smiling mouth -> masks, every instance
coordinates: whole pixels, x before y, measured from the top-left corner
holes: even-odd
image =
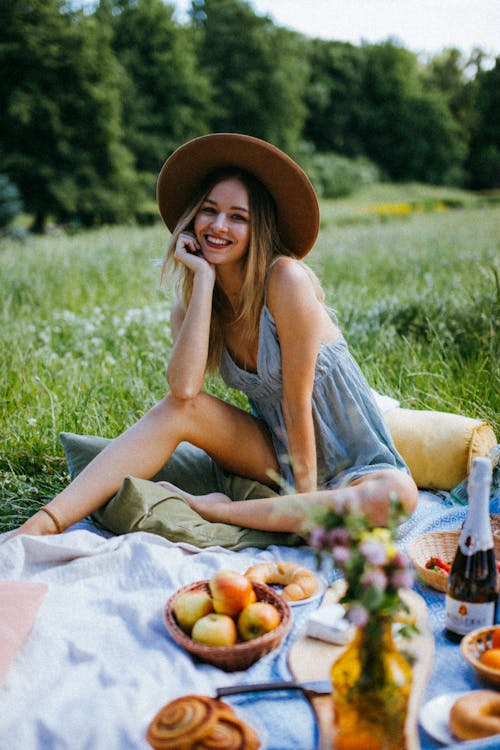
[[[231,244],[229,240],[215,237],[211,235],[207,235],[206,234],[205,239],[208,245],[211,245],[217,247],[225,247]]]

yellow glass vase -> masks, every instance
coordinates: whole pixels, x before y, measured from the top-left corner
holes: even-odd
[[[411,666],[407,658],[397,649],[392,636],[392,619],[372,617],[364,627],[358,627],[353,640],[333,664],[331,670],[332,692],[334,715],[334,733],[333,750],[405,750],[405,725],[412,680]]]

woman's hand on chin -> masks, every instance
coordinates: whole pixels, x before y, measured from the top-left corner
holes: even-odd
[[[199,272],[206,273],[211,278],[215,279],[215,269],[203,256],[200,245],[194,233],[190,232],[182,232],[179,236],[174,254],[174,258],[184,265],[194,273]]]

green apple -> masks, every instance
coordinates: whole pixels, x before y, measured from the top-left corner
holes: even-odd
[[[237,625],[238,632],[242,640],[247,641],[258,637],[277,628],[281,621],[280,613],[271,603],[259,601],[248,605],[241,612],[238,618]]]
[[[212,600],[208,592],[201,589],[194,589],[182,593],[177,596],[173,604],[173,611],[177,622],[183,631],[190,633],[197,620],[213,611],[213,605]]]
[[[194,641],[210,646],[233,646],[237,639],[237,630],[234,620],[228,615],[215,613],[211,613],[197,620],[192,630],[191,637]]]

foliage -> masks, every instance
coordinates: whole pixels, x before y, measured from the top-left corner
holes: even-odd
[[[86,16],[80,11],[65,11],[63,0],[15,0],[4,14],[0,50],[0,64],[4,72],[0,92],[4,108],[0,129],[0,149],[5,171],[20,189],[26,209],[34,215],[34,229],[42,230],[47,216],[52,215],[62,222],[76,216],[85,225],[112,220],[126,220],[134,203],[138,198],[130,153],[121,141],[121,71],[110,49],[108,29],[93,16]]]
[[[5,228],[22,210],[22,203],[19,192],[16,186],[11,182],[7,176],[0,174],[0,229]]]
[[[438,64],[421,71],[416,55],[393,42],[357,47],[346,43],[311,40],[310,51],[311,80],[306,95],[308,114],[305,127],[305,138],[321,150],[333,150],[349,156],[364,155],[376,163],[391,179],[404,180],[413,179],[435,183],[460,183],[466,146],[465,125],[463,121],[458,122],[460,95],[465,99],[466,82],[462,76],[460,94],[455,77],[448,83],[453,92],[441,89],[445,81]]]
[[[472,128],[471,137],[471,150],[468,164],[472,187],[478,188],[500,188],[500,126],[498,114],[500,110],[500,57],[497,57],[494,67],[490,70],[480,71],[478,75],[475,102],[475,107],[477,114],[477,120]]]
[[[307,116],[304,128],[304,139],[321,152],[337,152],[346,156],[355,157],[365,153],[365,147],[362,131],[362,125],[367,116],[364,93],[365,65],[364,59],[365,49],[346,43],[314,39],[310,41],[308,50],[311,73],[305,96]]]
[[[201,66],[209,74],[213,88],[214,106],[211,127],[213,131],[248,133],[268,140],[288,151],[293,151],[298,144],[306,112],[302,102],[309,72],[305,51],[305,40],[297,34],[275,26],[269,17],[256,15],[248,3],[241,0],[194,0],[192,14],[194,26],[200,32],[198,53]]]
[[[474,119],[474,100],[475,78],[470,75],[470,69],[473,63],[473,59],[466,59],[459,50],[453,48],[444,50],[430,59],[423,69],[422,74],[424,85],[438,92],[440,97],[447,105],[455,121],[460,128],[464,138],[468,141],[470,129]]]
[[[361,134],[367,156],[378,164],[391,180],[415,180],[437,184],[460,183],[460,168],[465,156],[465,146],[459,130],[443,98],[434,90],[424,90],[422,79],[419,73],[416,56],[407,50],[390,42],[378,45],[368,45],[364,48],[366,71],[364,94],[367,111]]]
[[[98,10],[98,16],[103,23],[109,24],[113,32],[111,44],[117,58],[126,72],[125,93],[123,100],[123,124],[125,140],[134,156],[136,171],[150,174],[150,197],[154,199],[154,188],[158,171],[167,155],[181,143],[208,130],[211,101],[211,83],[206,74],[200,70],[197,57],[197,35],[180,26],[173,20],[173,8],[159,0],[105,0]]]
[[[379,175],[376,165],[365,158],[359,157],[352,159],[333,153],[314,153],[300,160],[310,178],[319,196],[325,198],[340,198],[351,194],[364,185],[371,184],[377,182]]]
[[[381,617],[394,617],[404,606],[400,596],[400,588],[410,588],[413,580],[406,557],[395,548],[395,534],[397,526],[406,517],[397,498],[391,498],[387,527],[374,527],[361,511],[353,509],[339,492],[327,508],[316,508],[313,521],[316,525],[309,534],[309,544],[318,551],[320,557],[330,557],[343,573],[347,584],[346,592],[340,601],[347,605],[346,617],[353,624],[362,627]]]

